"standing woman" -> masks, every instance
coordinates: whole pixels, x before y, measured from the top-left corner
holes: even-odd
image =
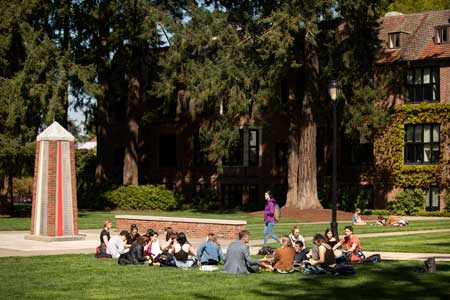
[[[264,247],[267,247],[267,242],[269,234],[274,240],[276,240],[279,244],[280,240],[273,232],[274,227],[275,223],[275,200],[272,196],[270,191],[266,191],[265,194],[266,203],[264,211],[264,220],[265,224],[264,229]]]

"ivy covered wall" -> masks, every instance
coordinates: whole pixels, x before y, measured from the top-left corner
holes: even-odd
[[[446,191],[450,183],[450,104],[441,104],[424,103],[418,104],[398,105],[393,108],[390,120],[384,128],[380,130],[374,141],[375,171],[374,185],[376,189],[384,191],[413,186],[420,187],[439,186],[441,191]],[[427,124],[429,123],[440,124],[440,161],[436,164],[424,164],[420,165],[408,164],[404,165],[405,125],[412,124]],[[385,199],[390,197],[385,195]]]

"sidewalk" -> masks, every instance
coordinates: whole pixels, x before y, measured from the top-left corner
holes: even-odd
[[[86,240],[55,242],[49,242],[30,240],[25,240],[24,236],[30,233],[27,231],[14,231],[8,232],[6,231],[0,232],[0,257],[19,256],[59,255],[62,254],[90,254],[94,255],[95,249],[99,243],[99,230],[81,230],[79,234],[86,235]],[[380,254],[383,260],[423,260],[430,257],[434,257],[438,260],[450,261],[450,254],[424,253],[379,252],[375,252],[363,251],[368,256],[376,253]],[[425,233],[450,232],[450,229],[438,229],[436,230],[427,230],[403,232],[374,233],[366,234],[359,234],[360,237],[390,236],[416,234]],[[264,240],[251,240],[249,244],[251,254],[256,255]],[[220,240],[221,246],[225,253],[229,244],[234,240]],[[189,239],[195,249],[205,239]],[[305,237],[305,240],[310,241],[313,237]],[[161,242],[164,246],[165,241],[160,237]],[[117,232],[112,233],[117,235]]]

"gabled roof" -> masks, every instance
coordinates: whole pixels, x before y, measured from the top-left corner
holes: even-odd
[[[383,47],[380,62],[406,61],[430,59],[445,59],[450,58],[450,43],[444,44],[435,44],[434,40],[435,32],[435,28],[441,26],[449,25],[450,9],[438,11],[430,11],[421,13],[407,14],[401,14],[387,15],[380,20],[380,25],[379,38],[382,42]],[[387,48],[388,33],[402,32],[401,41],[401,48],[397,49],[391,49]]]
[[[41,133],[37,136],[36,140],[39,141],[52,141],[56,140],[63,141],[74,141],[74,138],[72,134],[71,134],[65,129],[57,122],[55,121]]]

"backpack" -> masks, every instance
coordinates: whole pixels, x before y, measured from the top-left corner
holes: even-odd
[[[274,218],[276,222],[279,222],[281,215],[281,210],[280,206],[276,203],[275,202]]]

